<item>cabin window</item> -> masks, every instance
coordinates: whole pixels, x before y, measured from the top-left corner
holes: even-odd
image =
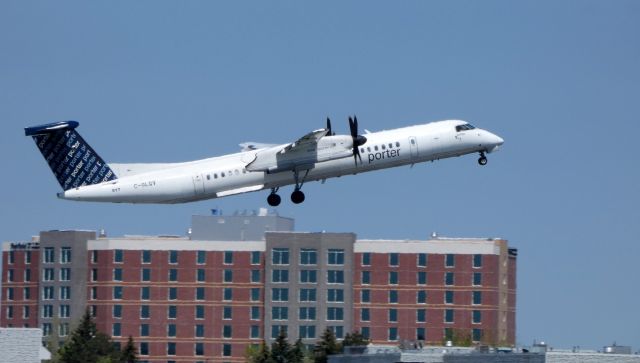
[[[225,177],[225,173],[223,172],[221,172],[221,177]]]
[[[386,148],[386,147],[383,143],[381,146],[382,150],[385,150]]]
[[[415,145],[415,139],[411,139],[411,144],[414,145]]]
[[[371,152],[371,148],[369,147],[367,147],[367,151],[370,152]]]
[[[400,143],[398,142],[396,142],[396,147],[400,147]]]
[[[362,147],[360,151],[362,152],[360,153],[362,153],[366,152],[365,151],[364,147],[363,149]]]
[[[239,175],[239,171],[237,168],[235,171],[235,175]]]
[[[243,174],[247,174],[245,173],[247,172],[245,168],[243,168],[242,171]]]
[[[218,178],[218,174],[216,173],[214,173],[214,179],[217,179]]]
[[[378,146],[376,146],[378,145],[374,146],[374,150],[377,151],[378,151]]]
[[[456,126],[456,131],[458,132],[467,130],[471,130],[475,129],[475,126],[472,125],[467,123],[467,124],[460,125]]]
[[[393,144],[391,143],[388,144],[389,148],[393,148]]]
[[[210,181],[210,176],[208,173],[206,177],[208,181],[209,179]]]

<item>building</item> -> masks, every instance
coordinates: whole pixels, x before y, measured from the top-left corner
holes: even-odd
[[[331,233],[267,232],[264,239],[251,241],[209,239],[197,240],[193,237],[198,228],[194,228],[191,237],[151,237],[135,236],[112,238],[85,231],[50,231],[40,233],[39,242],[3,245],[3,291],[0,327],[42,327],[45,341],[52,344],[65,340],[80,315],[89,308],[100,330],[111,335],[116,342],[124,343],[131,335],[138,345],[141,360],[152,362],[243,362],[246,346],[274,339],[281,330],[286,331],[291,341],[300,338],[305,344],[313,345],[325,329],[332,329],[340,340],[348,332],[359,331],[377,344],[396,345],[403,343],[418,345],[437,344],[458,339],[514,345],[515,341],[516,250],[508,248],[507,241],[500,239],[459,239],[433,238],[427,241],[395,241],[357,240],[353,233]]]

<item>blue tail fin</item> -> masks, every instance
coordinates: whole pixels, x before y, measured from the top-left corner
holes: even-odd
[[[62,188],[66,190],[85,185],[97,184],[105,181],[117,179],[116,175],[104,161],[82,137],[74,130],[80,124],[74,120],[54,123],[25,128],[25,136],[32,136],[37,146],[50,167]]]

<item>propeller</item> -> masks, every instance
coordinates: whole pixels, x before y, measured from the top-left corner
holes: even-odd
[[[362,164],[362,159],[360,153],[359,146],[365,144],[367,140],[364,136],[358,134],[358,123],[357,118],[354,114],[353,120],[350,116],[349,121],[350,131],[353,141],[353,151],[354,161],[357,167],[357,160],[359,159]]]
[[[332,132],[331,123],[329,117],[327,117],[327,125],[326,129],[328,130],[327,136],[333,136],[336,134]]]

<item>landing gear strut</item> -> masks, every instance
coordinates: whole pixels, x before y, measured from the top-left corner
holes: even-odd
[[[272,190],[270,194],[267,199],[267,201],[269,205],[274,207],[279,205],[281,202],[281,198],[277,193],[277,192],[279,188],[272,188]]]
[[[485,155],[484,152],[480,152],[480,158],[478,159],[478,163],[483,166],[487,164],[488,160]]]
[[[300,181],[298,170],[294,170],[295,188],[291,195],[291,200],[294,204],[298,204],[302,203],[305,199],[305,197],[304,193],[300,190],[302,187],[307,176],[310,170],[306,170],[304,175]]]

